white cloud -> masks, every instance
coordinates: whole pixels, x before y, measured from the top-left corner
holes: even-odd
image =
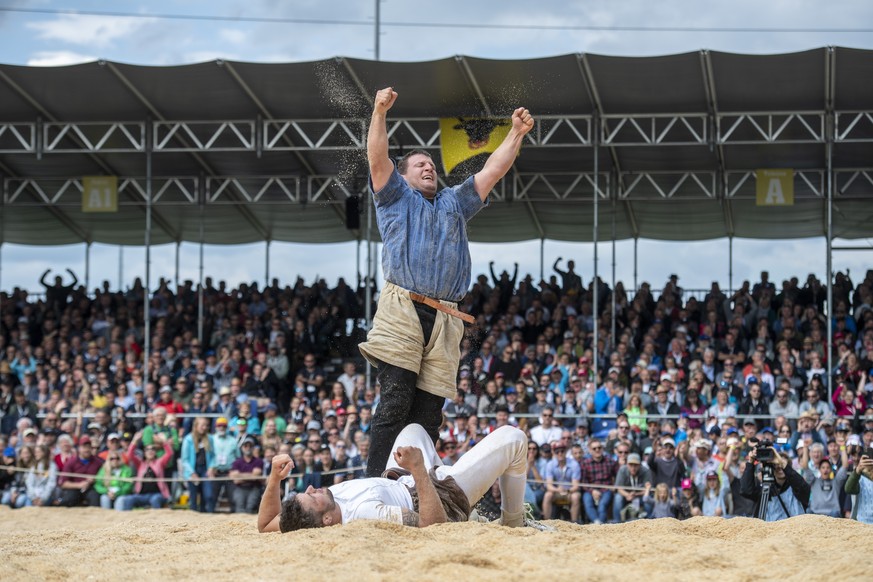
[[[27,61],[27,66],[39,66],[44,67],[63,66],[95,61],[98,57],[67,51],[41,51],[32,55]]]
[[[237,29],[223,29],[219,31],[218,35],[221,40],[236,45],[242,45],[246,40],[246,33]]]
[[[132,18],[80,15],[60,15],[57,19],[48,21],[28,22],[25,26],[30,29],[37,31],[38,38],[94,47],[106,47],[112,45],[115,40],[127,38],[135,32],[156,20],[147,18]]]

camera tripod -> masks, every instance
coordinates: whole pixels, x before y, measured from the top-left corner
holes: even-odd
[[[774,471],[773,466],[768,463],[762,463],[762,489],[760,502],[757,517],[762,520],[766,520],[767,510],[771,495],[771,489],[775,481]]]

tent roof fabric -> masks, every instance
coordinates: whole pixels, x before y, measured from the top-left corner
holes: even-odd
[[[0,215],[0,241],[37,245],[89,242],[143,245],[149,190],[153,220],[152,243],[199,241],[202,219],[204,243],[235,244],[265,240],[321,243],[354,240],[367,234],[346,228],[346,198],[367,195],[366,134],[372,98],[378,88],[392,85],[400,95],[389,116],[392,156],[419,146],[430,150],[439,164],[439,117],[508,116],[515,106],[527,106],[538,120],[512,171],[495,190],[493,204],[469,223],[471,241],[504,242],[544,238],[569,241],[592,241],[596,194],[600,241],[615,237],[692,241],[730,236],[766,239],[824,236],[829,183],[833,187],[835,237],[869,237],[873,198],[873,84],[857,82],[873,75],[873,51],[830,47],[789,54],[757,56],[704,51],[645,58],[574,54],[527,60],[491,60],[462,56],[427,62],[379,62],[337,57],[316,62],[273,64],[218,61],[174,67],[149,67],[102,61],[65,67],[43,68],[0,65],[0,175],[4,186]],[[756,204],[755,169],[794,169],[794,204],[765,208]],[[110,214],[82,212],[83,176],[118,175],[118,211]]]

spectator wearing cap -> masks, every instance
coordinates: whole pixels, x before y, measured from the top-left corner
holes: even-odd
[[[170,441],[159,437],[160,445],[155,443],[143,446],[143,458],[137,456],[137,450],[142,438],[142,432],[137,432],[131,440],[127,453],[130,464],[136,476],[132,484],[133,488],[129,494],[118,497],[115,503],[115,509],[121,511],[127,511],[140,507],[160,508],[170,499],[170,491],[168,482],[163,480],[167,475],[167,466],[174,456],[173,450]],[[163,448],[163,455],[158,457],[157,452],[158,448]]]
[[[682,480],[686,475],[686,468],[684,464],[676,455],[676,444],[673,438],[669,436],[658,437],[653,446],[653,453],[648,457],[647,463],[652,472],[654,480],[653,483],[657,485],[662,483],[667,485],[670,489],[678,491]]]
[[[262,482],[259,478],[263,473],[263,463],[262,459],[255,457],[253,453],[255,445],[255,438],[251,436],[246,436],[240,445],[241,456],[234,460],[230,473],[234,486],[232,494],[233,512],[255,514],[257,510],[262,491]]]
[[[62,472],[77,476],[62,476],[58,478],[59,496],[58,504],[65,507],[74,507],[84,504],[93,507],[100,507],[100,495],[94,488],[95,478],[103,463],[99,458],[94,456],[90,436],[85,435],[79,438],[77,453],[65,463]]]
[[[701,503],[701,515],[709,517],[724,517],[728,515],[728,495],[730,491],[727,479],[723,479],[717,471],[710,471],[705,474],[703,486],[699,488]]]
[[[749,381],[747,388],[747,396],[740,404],[738,408],[738,414],[757,417],[754,421],[759,430],[769,423],[766,417],[769,412],[769,404],[756,378],[752,377]]]
[[[570,505],[571,521],[579,524],[581,515],[581,501],[582,495],[580,487],[581,472],[578,463],[567,455],[567,445],[560,441],[556,441],[549,447],[554,458],[546,465],[543,476],[546,480],[546,491],[543,498],[543,516],[547,519],[552,519],[554,505]]]
[[[618,469],[615,480],[616,491],[613,500],[613,522],[620,522],[627,521],[634,516],[642,517],[651,512],[650,502],[645,495],[645,489],[652,487],[653,479],[652,472],[641,464],[641,456],[636,453],[629,453],[627,463]]]

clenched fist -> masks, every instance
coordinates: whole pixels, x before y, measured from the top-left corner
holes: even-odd
[[[377,91],[374,103],[374,113],[386,113],[393,105],[397,98],[398,94],[390,87]]]
[[[523,135],[527,134],[534,126],[534,119],[528,110],[523,107],[518,107],[513,113],[511,118],[512,120],[513,129],[522,134]]]
[[[404,447],[399,447],[394,453],[394,458],[400,467],[411,472],[424,467],[424,463],[422,451],[419,448],[410,446],[406,446]]]

